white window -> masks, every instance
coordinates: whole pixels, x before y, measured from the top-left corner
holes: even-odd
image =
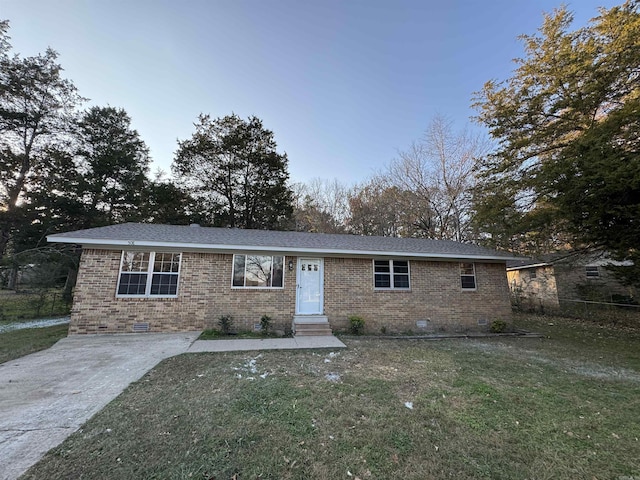
[[[233,287],[254,288],[283,288],[283,256],[257,255],[250,255],[238,254],[234,255],[232,285]]]
[[[117,297],[177,297],[177,292],[181,258],[181,253],[123,251],[122,255],[117,292]]]
[[[475,266],[474,263],[460,263],[460,268],[461,288],[467,290],[477,289],[476,288]]]
[[[599,274],[599,270],[598,266],[586,266],[585,269],[586,277],[591,278],[595,278],[600,276]]]
[[[374,260],[374,287],[377,289],[410,289],[409,276],[409,261],[391,260]]]

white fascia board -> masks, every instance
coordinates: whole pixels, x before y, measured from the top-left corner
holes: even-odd
[[[531,264],[519,266],[512,267],[508,267],[506,271],[511,271],[524,269],[542,267],[551,265],[548,263],[539,263],[537,264]]]
[[[228,253],[239,252],[263,252],[293,254],[312,254],[316,256],[348,256],[424,258],[454,260],[477,260],[505,262],[514,258],[509,257],[486,255],[454,254],[382,251],[335,249],[325,249],[290,247],[239,245],[209,244],[151,241],[116,240],[95,239],[47,236],[48,242],[78,244],[109,249],[125,247],[133,248],[137,247],[149,249],[158,248],[186,251],[207,251]]]

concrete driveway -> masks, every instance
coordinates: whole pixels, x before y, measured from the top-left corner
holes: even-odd
[[[138,379],[161,360],[187,351],[200,332],[170,334],[135,334],[76,336],[63,339],[49,349],[14,360],[0,365],[0,476],[2,480],[15,479],[41,458],[47,451],[60,443],[120,393],[132,382]]]

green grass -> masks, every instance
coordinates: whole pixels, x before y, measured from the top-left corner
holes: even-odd
[[[255,479],[439,479],[537,479],[614,478],[640,475],[640,431],[637,418],[640,411],[640,360],[637,347],[640,334],[635,330],[603,331],[599,326],[560,319],[518,316],[518,327],[540,330],[550,338],[534,339],[503,337],[494,339],[433,341],[348,338],[346,351],[279,351],[183,355],[167,359],[134,384],[26,474],[24,478]]]
[[[41,292],[26,292],[0,291],[0,324],[5,324],[29,320],[37,318],[68,315],[70,310],[70,305],[64,301],[61,289],[54,289]]]
[[[276,338],[283,338],[282,336],[277,334],[274,332],[270,332],[266,333],[257,331],[245,331],[235,332],[232,334],[225,334],[216,329],[207,329],[202,332],[198,339],[201,340],[222,340],[245,339],[253,339]]]
[[[67,324],[41,328],[33,328],[17,330],[4,333],[0,333],[0,363],[2,363],[48,348],[54,344],[59,340],[67,336],[68,328]]]

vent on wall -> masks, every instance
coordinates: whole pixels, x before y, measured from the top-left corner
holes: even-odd
[[[139,333],[148,332],[149,330],[149,323],[134,323],[132,329],[134,333]]]
[[[424,319],[426,320],[420,320],[416,321],[416,327],[419,328],[423,329],[428,327],[429,325],[429,319]]]
[[[478,319],[477,323],[478,323],[479,326],[484,326],[488,325],[488,320],[483,318],[484,319]]]

